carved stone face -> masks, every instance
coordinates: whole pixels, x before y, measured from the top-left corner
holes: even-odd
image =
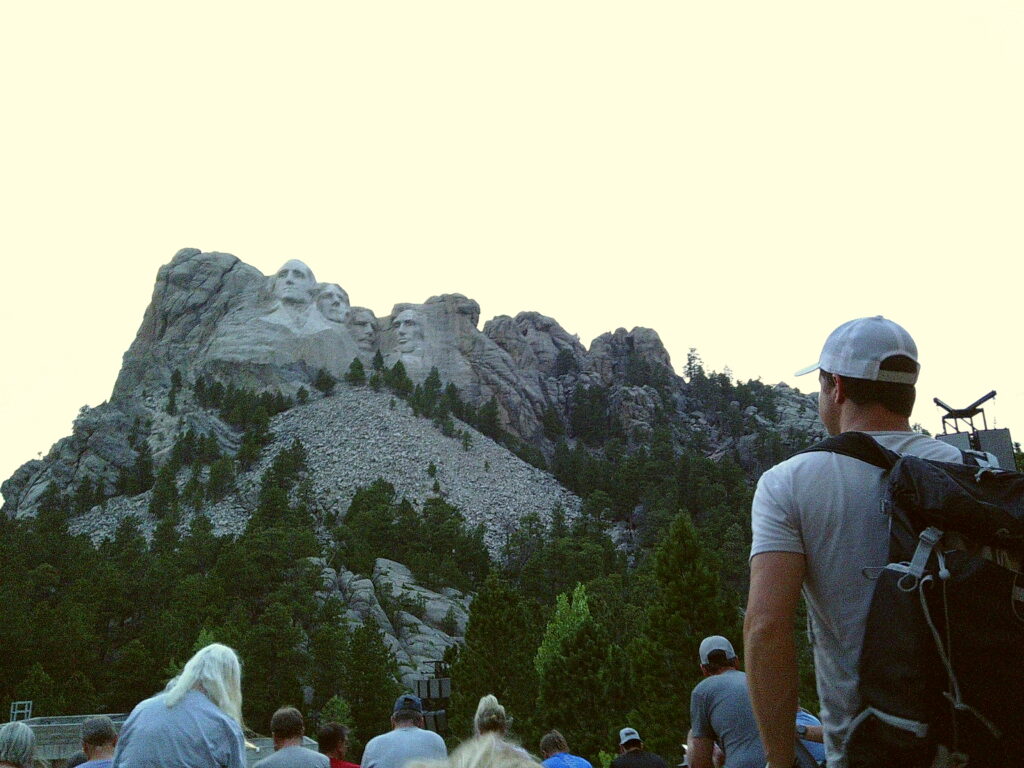
[[[377,331],[375,319],[370,311],[363,309],[349,311],[346,321],[351,335],[360,350],[366,352],[372,352],[375,345]]]
[[[421,347],[423,342],[423,332],[422,319],[420,313],[411,309],[406,309],[399,313],[395,321],[397,342],[397,347],[399,351],[406,354],[418,351]]]
[[[344,322],[349,309],[349,298],[347,292],[336,284],[323,284],[317,296],[317,305],[321,313],[327,320],[338,323]]]
[[[288,261],[278,270],[273,279],[273,294],[283,302],[305,304],[309,304],[312,300],[313,292],[316,284],[312,273],[308,266],[301,261],[292,259]]]

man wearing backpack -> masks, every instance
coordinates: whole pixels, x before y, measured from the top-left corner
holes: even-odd
[[[866,567],[884,567],[888,561],[888,518],[880,512],[884,470],[850,457],[829,452],[800,453],[766,472],[759,481],[752,507],[751,579],[745,623],[748,684],[769,766],[789,768],[794,762],[794,712],[797,706],[797,668],[793,626],[802,587],[806,601],[814,646],[814,658],[829,768],[847,768],[844,744],[852,720],[859,710],[858,665],[874,583],[863,575]],[[919,369],[916,344],[907,332],[893,321],[877,316],[849,321],[833,331],[826,341],[818,362],[796,375],[819,371],[819,416],[829,435],[864,431],[891,451],[949,462],[963,461],[960,452],[950,445],[912,431],[909,423]]]

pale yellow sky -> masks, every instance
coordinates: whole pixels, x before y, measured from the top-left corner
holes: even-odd
[[[1024,389],[1019,352],[1024,196],[1024,6],[1017,2],[705,3],[665,2],[560,2],[254,3],[182,2],[171,5],[98,2],[7,3],[0,14],[4,107],[0,124],[0,203],[4,224],[0,479],[68,433],[79,406],[106,400],[150,296],[156,272],[182,246],[228,251],[268,273],[293,256],[349,290],[353,301],[386,315],[393,303],[458,291],[479,300],[483,319],[530,309],[553,316],[585,342],[616,326],[657,328],[679,368],[689,347],[696,346],[710,367],[816,389],[814,378],[796,381],[791,372],[814,361],[827,332],[850,317],[882,313],[904,324],[918,340],[924,365],[915,419],[934,432],[940,425],[934,395],[959,407],[996,388],[988,419],[1024,440]]]

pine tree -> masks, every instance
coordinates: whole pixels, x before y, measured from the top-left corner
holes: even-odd
[[[357,735],[364,742],[388,729],[393,702],[402,691],[402,687],[398,680],[398,668],[394,656],[384,642],[381,632],[375,624],[367,623],[359,627],[352,633],[348,648],[343,693],[345,699],[353,709],[352,724]]]
[[[491,438],[496,440],[500,439],[502,432],[499,416],[498,404],[496,398],[492,396],[488,402],[481,408],[478,415],[477,424],[479,431]]]
[[[598,753],[615,742],[615,732],[627,721],[628,708],[634,700],[628,677],[628,660],[624,650],[611,642],[609,634],[591,617],[587,616],[558,642],[545,662],[543,672],[539,677],[535,721],[539,723],[556,723],[559,730],[568,737],[575,753],[587,758],[595,765],[599,764]]]
[[[661,754],[674,754],[687,730],[689,721],[689,693],[699,680],[698,647],[704,637],[717,634],[727,636],[738,649],[742,637],[738,600],[723,591],[720,577],[721,561],[704,548],[688,515],[684,513],[677,516],[653,559],[653,590],[647,607],[645,627],[631,648],[636,689],[644,693],[629,719],[641,733],[652,734],[648,742],[651,749]]]
[[[178,494],[174,464],[169,462],[158,472],[156,481],[153,486],[153,490],[148,509],[149,513],[153,515],[159,519],[166,515],[176,516],[178,509]]]
[[[590,619],[590,615],[585,584],[579,583],[574,589],[571,600],[566,592],[557,596],[553,617],[548,622],[543,638],[534,659],[534,665],[539,677],[543,676],[546,666],[557,653],[562,641],[574,635],[586,621]]]
[[[313,386],[320,390],[324,395],[328,396],[333,393],[336,383],[336,379],[328,373],[325,369],[320,368],[313,382]]]
[[[345,381],[353,385],[362,386],[366,381],[366,375],[364,365],[360,359],[357,357],[353,359],[345,376]]]
[[[207,496],[210,501],[217,502],[224,498],[234,487],[235,475],[233,461],[227,456],[216,459],[211,465],[207,486]]]
[[[472,718],[480,697],[492,692],[517,721],[519,736],[525,736],[530,731],[529,724],[536,698],[537,680],[533,662],[539,642],[536,614],[512,585],[496,573],[491,573],[484,582],[472,604],[464,645],[452,670],[453,693],[449,709],[449,723],[452,734],[458,738],[469,736],[472,728]]]

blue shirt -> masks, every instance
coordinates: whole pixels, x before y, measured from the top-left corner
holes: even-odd
[[[143,701],[135,707],[122,727],[113,760],[113,768],[246,768],[243,733],[238,723],[229,717],[202,692],[191,690],[173,707],[166,706],[166,694],[161,694]]]
[[[802,745],[807,748],[816,761],[820,763],[825,760],[825,749],[823,743],[800,739]],[[797,711],[795,725],[817,726],[821,726],[821,722],[817,717],[806,711],[801,709]]]
[[[562,752],[551,756],[542,762],[543,768],[592,768],[591,763],[584,758],[570,754],[566,752]]]

